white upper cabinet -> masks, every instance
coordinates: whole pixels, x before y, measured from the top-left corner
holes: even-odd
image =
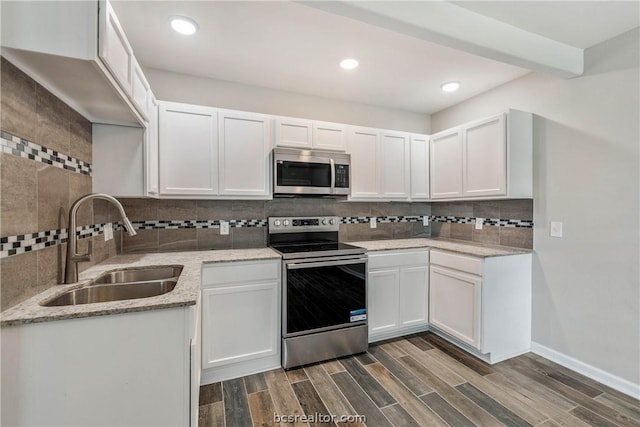
[[[159,193],[159,150],[158,121],[159,109],[158,102],[151,91],[148,98],[148,112],[149,124],[146,131],[145,167],[146,179],[146,191],[149,196],[157,196]]]
[[[212,108],[161,102],[159,112],[159,123],[160,191],[161,195],[217,195],[218,183],[217,167],[218,159],[218,153],[217,110]]]
[[[144,90],[134,93],[134,86],[144,87],[146,82],[140,68],[136,66],[134,54],[110,3],[105,0],[88,1],[65,1],[3,2],[2,9],[1,37],[3,50],[2,55],[21,69],[28,70],[33,78],[93,123],[145,126],[147,119],[145,112]]]
[[[408,199],[410,190],[410,154],[409,135],[405,133],[384,131],[380,131],[379,150],[380,158],[379,165],[380,184],[379,195],[384,199]]]
[[[430,142],[430,170],[431,198],[433,199],[461,197],[463,193],[462,186],[462,131],[457,127],[456,129],[445,131],[432,136]]]
[[[321,122],[313,121],[313,147],[316,149],[323,149],[337,151],[346,151],[346,126],[341,124],[325,122]]]
[[[351,184],[351,199],[399,200],[407,200],[409,196],[410,186],[409,134],[401,132],[389,131],[369,128],[353,127],[349,130],[349,151],[351,158],[352,177]]]
[[[250,199],[265,199],[271,196],[270,152],[272,140],[271,135],[271,117],[265,115],[217,109],[203,106],[165,102],[160,102],[159,127],[159,197]],[[153,162],[151,152],[148,161]],[[153,166],[149,164],[148,170],[152,170]]]
[[[287,147],[312,149],[312,122],[313,121],[293,118],[280,117],[275,120],[275,145],[279,147]]]
[[[411,176],[410,180],[411,186],[411,200],[414,201],[428,200],[429,196],[429,139],[427,135],[411,135],[410,140],[410,170]]]
[[[128,95],[132,94],[134,64],[135,60],[132,49],[127,39],[116,15],[110,3],[103,3],[104,11],[100,16],[99,55],[109,70],[124,90]]]
[[[219,118],[219,195],[249,196],[267,198],[270,194],[270,156],[271,140],[269,136],[271,131],[271,116],[256,114],[225,111],[221,111]]]
[[[462,127],[463,155],[463,196],[467,197],[482,196],[498,196],[507,194],[506,181],[506,141],[505,114],[501,114],[466,125]]]
[[[461,199],[500,198],[531,198],[533,177],[532,170],[532,114],[510,109],[507,113],[501,113],[490,117],[465,124],[433,135],[430,143],[431,199]]]
[[[150,120],[148,111],[151,93],[150,87],[144,75],[140,66],[135,59],[132,74],[132,89],[131,98],[138,111],[146,120]]]
[[[278,117],[275,121],[275,145],[279,147],[286,147],[323,150],[340,151],[346,151],[346,126],[341,124],[308,120],[284,117]]]

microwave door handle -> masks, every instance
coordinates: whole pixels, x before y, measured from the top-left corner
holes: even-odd
[[[335,164],[333,157],[331,160],[330,158],[331,174],[331,187],[330,191],[332,195],[333,194],[335,193],[335,173],[336,175]]]

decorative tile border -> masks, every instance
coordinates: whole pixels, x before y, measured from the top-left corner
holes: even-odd
[[[11,256],[42,249],[68,242],[68,229],[53,230],[14,236],[0,237],[0,258],[6,258]],[[77,236],[82,239],[103,234],[104,230],[105,224],[94,224],[92,225],[77,227],[76,232]]]
[[[0,259],[61,244],[66,243],[68,239],[67,229],[59,229],[14,236],[0,237]],[[133,221],[132,224],[135,230],[168,229],[218,229],[222,220],[153,220],[151,221]],[[483,224],[492,226],[516,228],[533,228],[533,221],[525,220],[485,218]],[[229,226],[233,228],[251,228],[268,227],[268,219],[229,219]],[[380,223],[422,223],[425,216],[417,215],[408,216],[376,216],[376,221]],[[92,225],[77,227],[76,232],[80,239],[96,236],[103,234],[106,224],[94,224]],[[465,224],[475,224],[475,217],[438,216],[428,216],[430,222]],[[340,224],[366,224],[370,223],[371,215],[362,217],[340,217]],[[113,226],[116,231],[125,229],[121,223],[115,222]]]
[[[0,146],[3,153],[9,154],[25,158],[74,172],[90,176],[92,175],[91,164],[82,161],[73,157],[58,152],[1,130],[0,135]]]
[[[533,228],[533,221],[529,220],[506,219],[492,218],[483,218],[483,225],[513,228]],[[423,222],[424,216],[378,216],[375,220],[379,223],[398,223]],[[472,217],[440,216],[428,216],[430,222],[466,224],[475,224],[476,218]],[[369,223],[371,216],[364,217],[341,217],[341,224],[362,224]]]

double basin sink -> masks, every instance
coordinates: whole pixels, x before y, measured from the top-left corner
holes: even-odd
[[[181,266],[152,266],[154,267],[132,268],[120,269],[104,273],[84,286],[79,288],[70,290],[49,300],[43,301],[41,305],[49,307],[96,303],[144,298],[162,295],[172,291],[175,287],[182,270]]]

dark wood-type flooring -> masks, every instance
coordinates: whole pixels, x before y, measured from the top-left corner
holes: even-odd
[[[200,390],[199,426],[277,426],[273,415],[364,415],[367,422],[291,423],[297,425],[369,426],[373,427],[396,426],[588,426],[640,426],[640,402],[608,387],[531,353],[491,366],[480,361],[435,335],[426,333],[371,344],[367,353],[286,371],[280,369],[204,386]]]

